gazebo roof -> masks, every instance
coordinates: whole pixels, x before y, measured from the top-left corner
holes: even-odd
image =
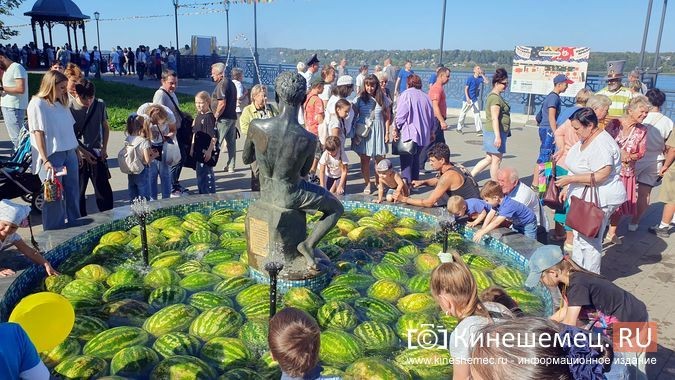
[[[29,16],[36,20],[53,21],[74,21],[90,19],[90,16],[84,15],[76,4],[70,0],[37,0],[30,12],[25,12],[24,15]]]

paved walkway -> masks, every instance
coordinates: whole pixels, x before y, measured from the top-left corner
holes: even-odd
[[[655,356],[658,364],[649,367],[649,379],[675,379],[675,325],[672,317],[675,313],[675,299],[672,295],[673,280],[675,235],[663,240],[647,232],[647,227],[659,221],[663,204],[653,202],[645,215],[638,231],[628,233],[625,222],[618,231],[623,237],[623,244],[608,248],[603,259],[602,273],[623,288],[631,292],[646,303],[651,319],[659,324],[659,349]],[[518,169],[525,183],[530,183],[535,155],[534,151],[538,144],[537,131],[532,122],[519,115],[514,118],[513,135],[508,141],[504,164]],[[452,159],[470,168],[482,158],[482,139],[473,132],[459,134],[453,131],[444,133],[453,154]],[[244,140],[240,138],[237,142],[238,150],[236,173],[229,174],[222,171],[222,165],[217,166],[217,191],[234,193],[249,189],[249,170],[241,163],[240,150]],[[114,191],[115,207],[128,203],[126,178],[117,168],[117,163],[115,159],[109,161],[113,178],[111,182]],[[211,91],[213,84],[204,80],[180,79],[178,91],[193,94],[200,90]],[[357,165],[350,165],[347,193],[360,193],[364,187]],[[124,137],[121,132],[112,132],[108,151],[113,157],[121,149]],[[158,81],[139,81],[135,78],[104,76],[104,79],[136,84],[154,88],[158,86]],[[197,189],[194,170],[184,169],[180,182],[191,189]],[[0,157],[8,155],[10,146],[3,124],[0,128]],[[455,125],[457,110],[450,110],[449,125]],[[93,213],[96,208],[93,197],[88,197],[88,209]],[[350,151],[348,157],[352,163],[358,162],[356,155]],[[486,171],[477,177],[483,183],[489,175]],[[468,117],[466,131],[472,130],[471,117]],[[0,280],[0,288],[7,284],[11,279]],[[391,156],[394,164],[398,166],[398,156]],[[22,235],[27,235],[27,231],[21,230]],[[425,194],[420,191],[416,197]],[[652,195],[657,196],[658,190]]]

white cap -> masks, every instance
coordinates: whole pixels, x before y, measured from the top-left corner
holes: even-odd
[[[30,207],[25,205],[21,205],[5,199],[0,201],[0,221],[4,221],[20,226],[25,219],[27,218],[31,211]]]
[[[340,76],[337,81],[337,86],[346,85],[353,85],[353,79],[351,76],[347,75],[342,75],[344,76]]]

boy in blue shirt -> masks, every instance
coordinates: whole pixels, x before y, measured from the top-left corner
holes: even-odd
[[[481,197],[493,208],[486,217],[481,229],[474,234],[473,242],[480,242],[483,236],[501,225],[504,221],[508,221],[512,223],[512,228],[530,238],[536,239],[537,222],[536,217],[531,209],[508,196],[504,196],[501,186],[495,181],[488,181],[481,190]]]
[[[478,225],[484,220],[491,208],[487,202],[481,199],[475,198],[464,199],[464,198],[458,195],[454,195],[448,199],[447,206],[448,211],[457,218],[460,218],[466,215],[471,221],[466,224],[469,227],[473,227]]]

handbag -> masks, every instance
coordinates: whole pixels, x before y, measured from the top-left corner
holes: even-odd
[[[569,227],[575,230],[579,233],[591,238],[597,238],[598,234],[601,233],[600,228],[604,219],[605,214],[599,206],[598,193],[597,187],[595,181],[594,174],[591,174],[591,201],[586,201],[586,194],[589,189],[589,185],[585,187],[581,197],[571,196],[569,209],[567,214],[566,223]]]
[[[405,141],[401,138],[400,128],[398,131],[399,138],[396,142],[392,143],[392,154],[397,155],[415,155],[418,151],[419,147],[417,143],[412,139]]]
[[[162,89],[168,97],[181,118],[181,125],[177,129],[176,135],[176,139],[180,147],[183,147],[183,151],[187,151],[190,147],[192,139],[192,132],[193,118],[188,114],[182,112],[173,98],[166,90]]]
[[[45,202],[55,202],[63,200],[63,187],[61,183],[54,175],[54,170],[48,170],[47,177],[43,183],[43,193]]]
[[[368,138],[371,132],[373,122],[375,117],[374,113],[374,109],[370,111],[370,116],[363,122],[365,123],[356,123],[355,130],[355,136],[363,138]]]
[[[164,142],[162,146],[161,155],[161,161],[165,163],[169,166],[174,166],[178,164],[182,160],[181,152],[175,137],[166,138],[161,131],[161,127],[157,126],[159,131],[163,138]]]
[[[564,209],[564,203],[560,202],[559,193],[559,189],[555,182],[556,182],[557,178],[556,173],[556,163],[554,160],[552,163],[551,174],[543,198],[543,204],[557,211]]]

